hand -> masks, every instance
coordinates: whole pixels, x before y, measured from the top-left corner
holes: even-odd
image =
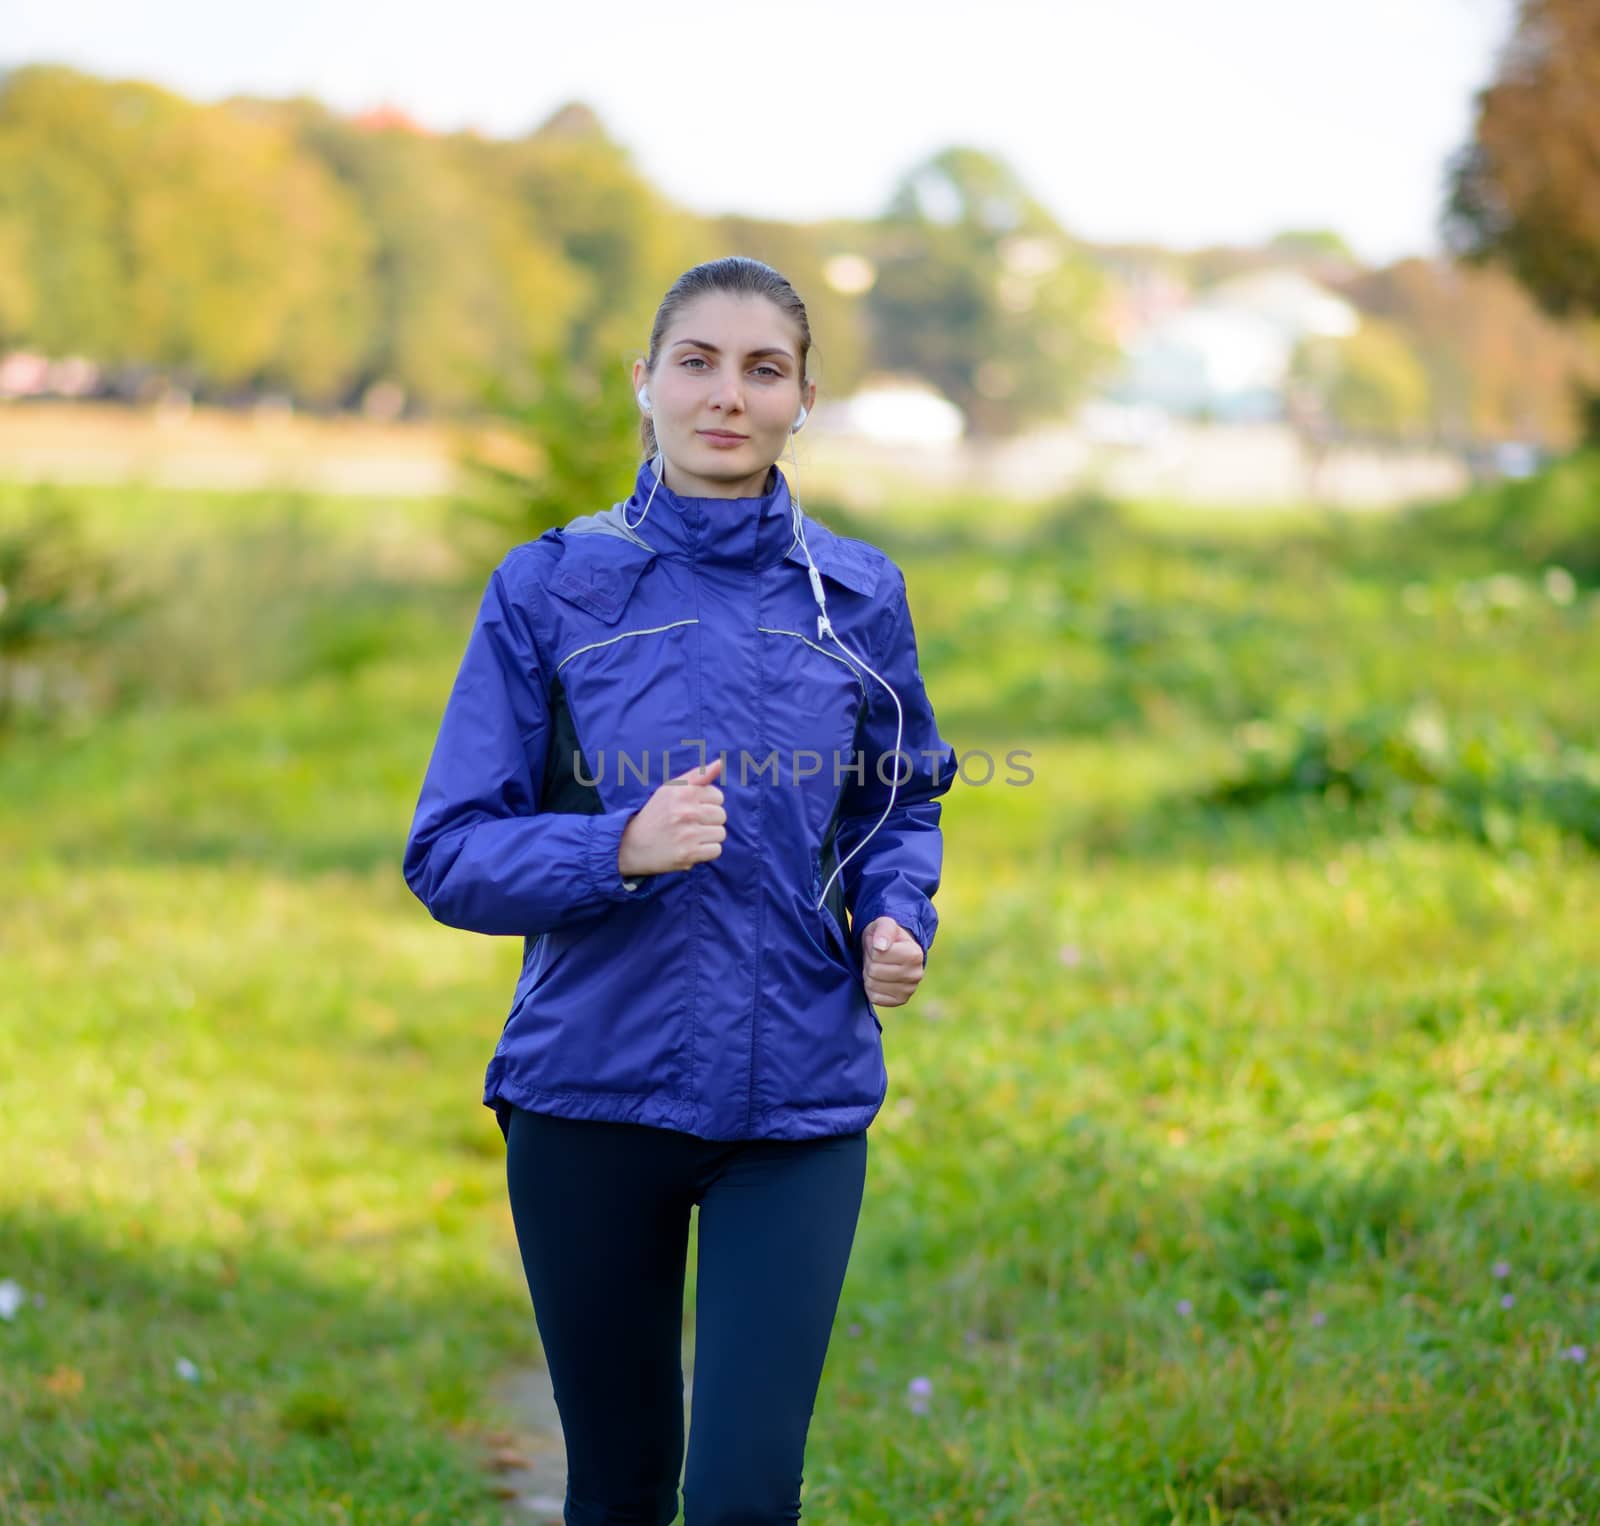
[[[623,877],[690,869],[694,864],[719,858],[726,835],[723,791],[712,781],[720,775],[723,762],[721,755],[663,783],[626,825],[619,844],[618,867]]]
[[[904,1004],[914,993],[923,975],[925,962],[922,947],[914,936],[888,916],[880,916],[867,925],[861,937],[864,960],[863,974],[869,999],[876,1005],[894,1006]]]

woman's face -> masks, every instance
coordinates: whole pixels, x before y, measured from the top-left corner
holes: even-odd
[[[802,384],[797,326],[772,302],[762,295],[709,292],[681,308],[662,340],[653,374],[639,360],[634,367],[634,389],[647,384],[655,435],[666,461],[667,487],[686,496],[744,497],[761,495],[769,469],[785,448],[791,425],[803,401],[809,410],[815,395],[815,382]]]

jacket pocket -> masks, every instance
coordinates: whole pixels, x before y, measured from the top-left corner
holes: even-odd
[[[855,965],[850,956],[848,940],[833,913],[831,908],[825,901],[822,905],[812,907],[823,927],[824,935],[835,958],[848,967],[854,969]]]
[[[852,954],[848,938],[840,926],[830,906],[825,902],[820,906],[810,902],[813,914],[822,928],[825,948],[829,955],[849,970],[857,986],[865,998],[865,984],[860,960]],[[883,1026],[869,998],[867,998],[868,1009],[879,1032],[883,1032]]]

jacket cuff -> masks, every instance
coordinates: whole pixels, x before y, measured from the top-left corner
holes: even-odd
[[[647,898],[658,890],[667,876],[660,874],[639,874],[623,878],[618,863],[621,839],[628,823],[638,812],[638,806],[589,816],[590,830],[587,836],[585,862],[591,887],[598,896],[612,902],[635,901]]]
[[[865,955],[864,940],[866,928],[879,917],[888,916],[916,939],[923,952],[924,967],[926,967],[936,925],[936,918],[929,907],[905,904],[895,905],[873,906],[856,918],[858,954]]]

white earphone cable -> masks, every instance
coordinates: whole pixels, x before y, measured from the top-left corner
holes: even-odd
[[[896,707],[897,726],[894,750],[894,775],[891,783],[889,800],[882,814],[867,835],[835,866],[816,905],[820,909],[825,902],[830,888],[847,863],[866,846],[893,810],[900,781],[900,746],[903,735],[903,707],[895,691],[869,663],[837,635],[828,616],[820,577],[804,537],[802,512],[797,489],[791,491],[791,509],[797,538],[805,555],[814,598],[819,607],[818,628],[819,641],[824,634],[870,673],[889,694]],[[789,433],[790,459],[799,470],[793,450],[793,428]]]
[[[630,522],[627,518],[626,506],[624,503],[622,514],[624,525],[631,530],[641,524],[648,513],[654,498],[656,489],[662,481],[664,465],[664,455],[660,451],[658,445],[656,460],[655,480],[643,511],[640,515],[638,520]]]

